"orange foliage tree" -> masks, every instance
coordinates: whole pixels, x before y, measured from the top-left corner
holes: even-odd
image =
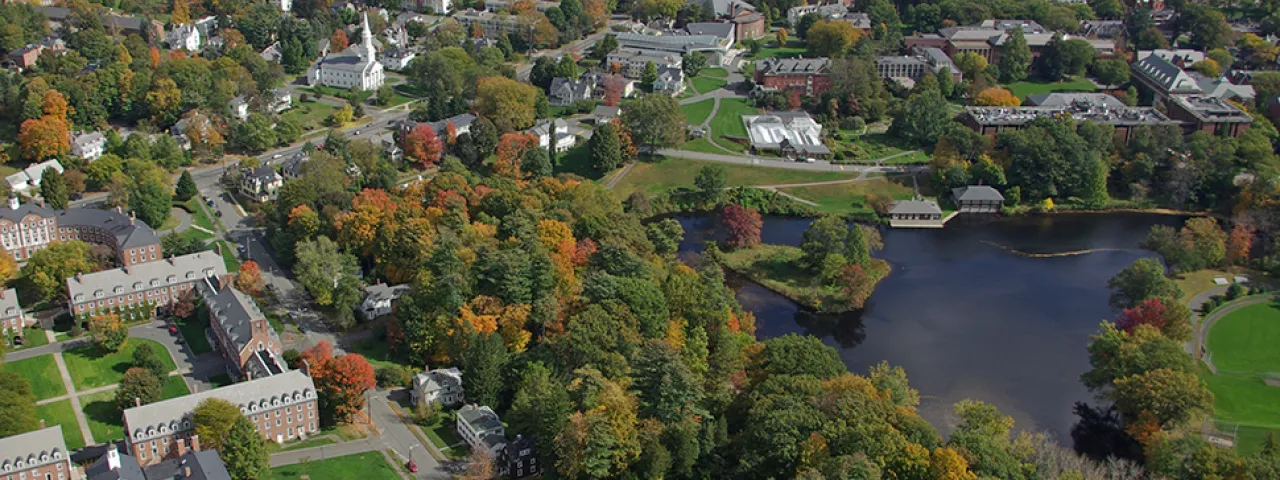
[[[349,47],[349,40],[346,32],[342,29],[336,29],[334,32],[330,40],[331,51],[342,51]]]
[[[1248,258],[1251,249],[1254,232],[1254,228],[1250,225],[1243,222],[1237,221],[1233,227],[1228,237],[1226,245],[1226,259],[1230,264],[1235,265],[1244,263]]]
[[[376,386],[374,369],[364,356],[357,354],[348,354],[333,358],[332,346],[327,342],[322,341],[314,347],[302,353],[301,358],[307,362],[320,397],[322,408],[332,410],[335,419],[344,422],[364,407],[364,392]]]
[[[236,278],[236,286],[239,290],[252,295],[256,295],[260,294],[264,286],[260,267],[255,261],[249,260],[242,264]]]
[[[23,122],[20,127],[18,140],[22,157],[32,161],[38,161],[65,153],[70,150],[70,134],[68,125],[65,120],[47,115],[39,119],[30,119]]]
[[[531,134],[519,132],[510,132],[501,136],[496,149],[497,157],[493,165],[493,170],[496,175],[504,176],[510,178],[518,178],[522,177],[520,166],[521,158],[526,150],[539,147],[539,138]]]
[[[421,163],[424,167],[432,165],[439,161],[442,153],[442,144],[433,127],[425,123],[418,123],[409,133],[404,136],[404,148],[406,155]]]
[[[990,87],[979,92],[972,104],[979,106],[1018,106],[1022,103],[1020,99],[1012,94],[1009,90],[997,87]]]

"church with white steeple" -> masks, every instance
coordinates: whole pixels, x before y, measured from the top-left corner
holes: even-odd
[[[362,42],[351,45],[342,52],[326,55],[308,70],[307,79],[310,85],[322,85],[345,89],[356,88],[360,90],[373,90],[383,85],[384,79],[384,67],[378,60],[373,34],[369,26],[367,12],[362,16]]]

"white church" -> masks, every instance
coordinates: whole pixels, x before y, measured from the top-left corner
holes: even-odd
[[[342,52],[326,55],[308,70],[307,79],[309,85],[322,85],[344,89],[356,88],[360,90],[375,90],[384,84],[384,68],[377,58],[373,35],[370,28],[366,11],[363,17],[363,36],[361,44],[354,44]]]

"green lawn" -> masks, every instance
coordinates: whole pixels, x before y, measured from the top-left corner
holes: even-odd
[[[711,77],[699,76],[692,79],[693,88],[701,94],[705,94],[723,87],[727,85],[727,81],[723,79]]]
[[[106,353],[91,344],[75,348],[64,353],[64,359],[77,390],[85,390],[118,383],[127,369],[131,366],[133,352],[139,345],[146,343],[151,345],[170,371],[176,368],[173,360],[164,346],[154,341],[132,337],[120,352]]]
[[[706,138],[698,138],[689,141],[679,148],[686,150],[705,153],[722,154],[727,154],[728,152],[717,147]]]
[[[727,252],[720,258],[726,267],[744,275],[756,282],[797,302],[821,311],[839,311],[846,310],[837,290],[825,286],[810,272],[800,267],[800,260],[804,253],[800,248],[784,245],[761,244],[754,247]],[[867,272],[877,282],[889,273],[889,266],[883,259],[873,259]]]
[[[456,459],[465,458],[469,452],[469,448],[458,436],[456,432],[456,411],[451,410],[438,413],[431,423],[426,425],[420,425],[423,431],[442,453],[451,458]],[[456,445],[458,447],[450,447]]]
[[[398,480],[402,478],[394,466],[390,465],[379,451],[369,452],[321,460],[314,460],[306,464],[298,464],[275,468],[261,480],[295,480],[305,475],[311,480],[346,480],[357,478],[364,480]]]
[[[917,148],[896,137],[883,133],[873,133],[859,135],[852,131],[846,130],[840,130],[840,141],[829,139],[828,144],[833,151],[843,151],[845,162],[858,163],[870,163],[890,156],[917,149]],[[890,164],[913,163],[927,163],[930,158],[927,154],[920,152],[889,159],[885,163]]]
[[[4,371],[16,373],[26,379],[31,386],[32,392],[38,400],[51,398],[66,394],[66,389],[63,383],[53,355],[42,355],[28,359],[6,362],[3,366]]]
[[[68,449],[73,450],[80,449],[86,445],[73,409],[69,399],[42,405],[36,406],[36,416],[45,421],[46,426],[60,425]]]
[[[1025,99],[1026,95],[1059,92],[1092,92],[1097,90],[1096,86],[1086,78],[1080,78],[1071,80],[1059,82],[1043,82],[1027,81],[1017,82],[1002,86],[1011,91],[1015,97]]]
[[[88,421],[90,430],[96,442],[100,443],[124,438],[121,411],[115,406],[115,391],[105,391],[86,396],[81,396],[80,401],[85,415]]]
[[[183,377],[179,375],[167,377],[161,391],[162,398],[167,399],[175,398],[191,394],[191,392]]]
[[[751,58],[759,59],[775,57],[782,58],[802,57],[806,50],[804,41],[799,39],[789,39],[786,46],[775,46],[776,41],[768,41],[771,46],[763,48]]]
[[[228,242],[224,240],[218,240],[215,242],[221,246],[221,254],[228,272],[235,273],[239,271],[240,267],[240,262],[237,256],[236,249]]]
[[[195,315],[185,318],[174,319],[174,321],[183,339],[195,355],[199,355],[213,350],[208,340],[205,331],[209,323],[207,312],[203,307],[199,307]]]
[[[691,125],[700,125],[704,123],[711,113],[714,107],[715,99],[707,99],[698,102],[682,105],[681,109],[685,115],[687,123]]]
[[[784,192],[819,204],[818,210],[823,213],[848,214],[874,214],[866,198],[871,194],[890,197],[896,199],[910,199],[914,194],[908,177],[903,177],[896,181],[888,179],[875,179],[851,183],[780,189]]]
[[[747,131],[742,119],[742,115],[754,115],[759,114],[759,110],[751,105],[749,99],[731,98],[721,99],[720,106],[715,116],[710,123],[714,136],[714,142],[731,150],[739,151],[743,149],[742,145],[728,140],[724,136],[731,136],[743,138],[747,137]]]
[[[386,342],[379,340],[366,340],[351,345],[347,350],[363,355],[375,368],[389,366],[408,366],[408,362],[403,350],[398,354],[392,352]]]
[[[207,382],[213,385],[214,388],[219,388],[225,386],[230,385],[234,383],[231,379],[228,374],[219,374],[208,379]]]
[[[614,191],[623,198],[633,192],[641,190],[651,193],[660,193],[679,187],[691,187],[698,170],[705,166],[714,165],[724,167],[726,171],[727,186],[743,186],[819,182],[855,178],[857,174],[853,172],[846,173],[837,171],[821,172],[752,166],[732,165],[716,162],[669,157],[657,162],[648,162],[638,163],[625,178],[616,185]]]
[[[1264,303],[1240,308],[1213,323],[1208,334],[1207,345],[1212,354],[1212,361],[1220,372],[1243,373],[1272,373],[1280,375],[1280,330],[1280,304],[1272,303]]]
[[[23,334],[23,338],[24,344],[20,347],[14,349],[15,351],[45,345],[49,343],[48,337],[43,329],[37,326],[24,329]]]
[[[588,179],[596,179],[600,177],[600,174],[591,163],[591,158],[587,144],[578,145],[563,153],[557,154],[557,163],[554,168],[554,173],[572,173]]]
[[[315,101],[308,101],[306,102],[295,102],[294,107],[283,114],[283,117],[296,120],[305,133],[323,127],[326,120],[337,107],[331,104]]]
[[[338,443],[337,441],[331,438],[312,438],[307,440],[287,442],[284,444],[278,444],[273,441],[266,444],[268,452],[273,454],[275,453],[316,447]]]
[[[712,68],[705,68],[699,72],[699,76],[703,76],[723,79],[728,77],[729,73],[726,69],[717,67]]]

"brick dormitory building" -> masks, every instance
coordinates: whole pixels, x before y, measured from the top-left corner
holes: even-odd
[[[228,276],[225,263],[220,253],[214,250],[167,258],[160,261],[143,263],[86,274],[81,274],[67,279],[68,297],[72,313],[77,316],[98,314],[105,312],[118,312],[130,307],[149,305],[154,308],[167,306],[178,300],[182,295],[210,277],[224,278]]]
[[[60,424],[49,427],[0,439],[0,478],[7,480],[68,480],[72,478],[70,459],[70,453],[67,449]]]
[[[78,240],[111,248],[119,264],[129,266],[159,260],[164,258],[160,239],[150,226],[118,208],[114,210],[103,210],[87,208],[73,208],[65,210],[55,210],[33,203],[21,204],[16,197],[10,197],[8,207],[0,210],[0,244],[17,261],[25,261],[35,252],[46,247],[52,242]]]
[[[285,363],[282,358],[282,343],[277,333],[269,323],[264,314],[251,297],[233,287],[226,281],[217,277],[208,277],[196,284],[197,290],[209,314],[211,328],[214,333],[218,349],[230,365],[229,372],[235,379],[255,379],[280,374],[285,371]]]

